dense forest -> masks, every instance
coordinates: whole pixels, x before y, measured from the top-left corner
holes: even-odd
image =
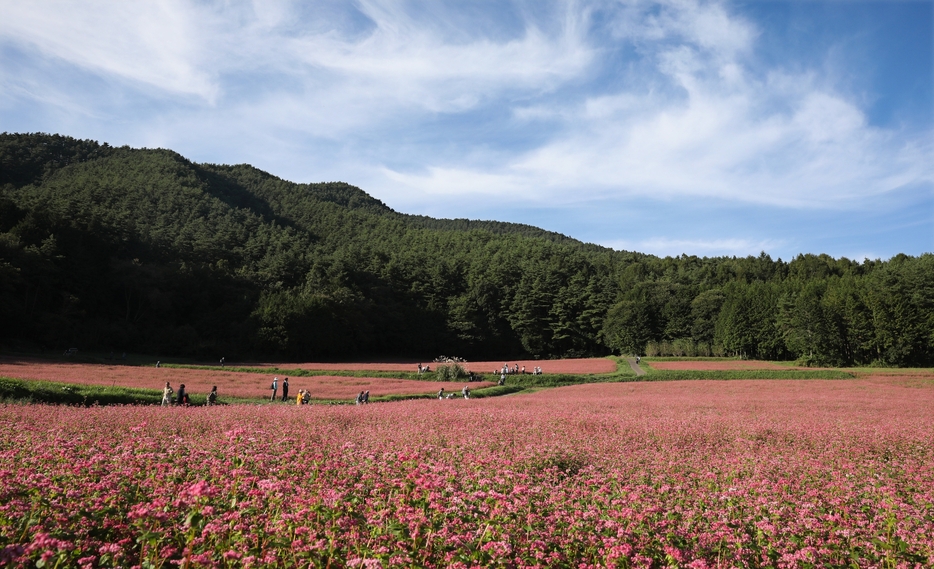
[[[762,255],[744,258],[659,257],[604,248],[530,226],[490,221],[446,220],[400,214],[359,189],[344,183],[294,184],[247,165],[196,164],[169,150],[121,148],[57,135],[3,133],[0,142],[0,348],[31,350],[94,349],[233,359],[271,357],[308,360],[401,356],[428,358],[444,353],[471,358],[559,357],[622,353],[664,355],[719,355],[796,360],[811,364],[934,365],[934,255],[897,256],[887,261],[835,259],[825,255],[801,255],[787,262]]]

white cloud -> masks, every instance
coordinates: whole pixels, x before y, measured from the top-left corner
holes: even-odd
[[[491,197],[501,197],[507,200],[535,197],[523,180],[512,177],[460,169],[438,168],[431,167],[426,174],[420,175],[405,174],[388,169],[383,169],[382,173],[391,181],[416,190],[427,195],[453,197],[462,196]]]
[[[202,25],[207,15],[181,0],[162,0],[147,2],[115,2],[104,0],[94,0],[78,3],[61,0],[36,0],[27,2],[5,2],[0,20],[0,37],[33,47],[43,53],[95,71],[143,83],[150,87],[211,100],[217,95],[217,85],[204,59],[206,47],[202,40]]]
[[[367,31],[336,29],[319,20],[300,20],[300,3],[283,1],[200,4],[178,0],[143,2],[88,1],[79,4],[53,0],[39,0],[32,2],[7,3],[0,25],[0,38],[38,49],[43,53],[108,76],[136,82],[171,93],[199,96],[210,104],[245,87],[262,95],[250,97],[244,104],[272,107],[285,97],[287,105],[312,107],[318,115],[356,114],[362,119],[349,121],[350,127],[385,118],[402,109],[451,113],[463,112],[506,91],[548,90],[580,74],[591,62],[594,54],[583,38],[582,14],[569,10],[555,33],[547,33],[530,22],[509,39],[495,41],[482,36],[452,43],[441,25],[417,20],[394,2],[366,1],[357,6],[372,25]],[[307,127],[313,131],[319,123],[311,118]]]
[[[639,240],[620,240],[602,243],[602,245],[619,250],[637,251],[660,256],[679,256],[683,254],[694,255],[702,257],[725,256],[745,257],[750,255],[757,256],[763,251],[772,251],[784,246],[784,242],[779,240],[754,240],[739,238],[713,239],[674,239],[662,237],[652,237]]]
[[[392,180],[405,185],[396,192],[429,192],[428,187],[447,186],[434,192],[469,193],[474,185],[457,182],[482,176],[484,191],[543,201],[565,202],[576,193],[583,200],[613,196],[645,196],[664,199],[682,197],[710,198],[800,208],[845,208],[908,185],[934,182],[932,147],[929,138],[912,138],[900,132],[870,126],[856,100],[813,73],[776,70],[766,73],[751,73],[749,59],[758,33],[750,24],[729,15],[721,5],[689,0],[661,1],[658,15],[650,9],[656,4],[636,1],[623,11],[616,29],[620,38],[635,38],[647,61],[654,62],[656,75],[630,81],[614,93],[589,96],[580,101],[549,106],[543,103],[517,107],[512,114],[519,123],[560,122],[560,132],[536,148],[475,169],[459,165],[429,167],[426,174],[393,174]],[[661,82],[677,89],[657,88]]]
[[[692,0],[632,0],[627,2],[621,2],[612,26],[617,37],[636,42],[648,52],[655,51],[657,43],[689,43],[719,57],[732,58],[749,50],[758,32],[751,23],[727,12],[721,3]]]
[[[788,93],[785,101],[793,107],[790,113],[758,108],[761,92],[772,88],[767,85],[750,85],[727,96],[699,89],[683,104],[675,102],[644,112],[632,113],[623,111],[610,120],[603,118],[588,120],[585,108],[570,135],[539,148],[513,163],[513,168],[558,189],[582,184],[607,191],[656,196],[697,195],[791,206],[815,205],[829,206],[841,200],[886,192],[930,175],[929,163],[919,149],[893,138],[890,133],[867,127],[862,112],[838,95],[825,92]]]
[[[431,200],[484,199],[554,205],[642,195],[657,199],[709,198],[797,207],[846,207],[906,185],[933,183],[930,132],[919,137],[870,126],[859,100],[834,83],[834,76],[806,70],[760,69],[754,55],[761,30],[720,2],[695,0],[555,3],[545,16],[531,17],[528,5],[517,7],[514,25],[494,35],[479,22],[455,15],[451,6],[434,3],[428,16],[391,1],[305,5],[284,0],[201,3],[172,0],[146,2],[37,0],[4,4],[0,41],[99,73],[105,84],[139,83],[138,91],[160,95],[112,113],[145,143],[173,147],[191,156],[233,161],[265,156],[266,164],[288,167],[273,173],[312,182],[324,175],[371,184],[364,188],[401,208]],[[116,88],[101,96],[68,96],[76,85],[22,76],[3,78],[5,99],[32,97],[37,104],[60,107],[55,114],[93,122],[110,115],[112,101],[140,95]],[[499,112],[508,119],[472,130],[474,114]],[[235,147],[242,140],[238,154],[218,159],[218,149]],[[461,123],[434,124],[438,116],[461,118]],[[601,36],[604,23],[613,31]]]
[[[496,41],[482,37],[453,42],[444,36],[444,29],[416,21],[394,3],[366,2],[360,8],[375,26],[366,34],[314,33],[301,35],[285,42],[277,51],[283,60],[272,64],[285,73],[297,73],[301,86],[286,105],[304,105],[314,110],[307,117],[309,129],[327,136],[350,129],[369,128],[408,114],[463,113],[494,101],[505,93],[549,91],[584,72],[592,62],[595,53],[584,41],[580,27],[573,15],[569,16],[556,34],[549,34],[529,23],[511,39]],[[278,106],[281,94],[276,94],[265,103]],[[325,117],[326,127],[318,132],[319,117]]]

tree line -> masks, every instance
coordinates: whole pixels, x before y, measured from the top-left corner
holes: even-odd
[[[56,134],[0,134],[0,320],[0,346],[24,349],[82,348],[207,357],[326,359],[453,354],[471,358],[562,357],[620,353],[668,355],[719,355],[798,360],[815,364],[930,365],[934,360],[934,255],[859,262],[819,255],[801,255],[786,263],[765,255],[743,258],[658,257],[600,247],[526,225],[482,221],[434,219],[398,213],[359,189],[344,183],[294,184],[247,165],[196,164],[169,150],[118,148]]]

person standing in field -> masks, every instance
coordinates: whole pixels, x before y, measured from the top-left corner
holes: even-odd
[[[444,389],[443,387],[439,390],[438,395],[438,399],[441,400],[444,398]]]
[[[179,388],[177,393],[176,400],[177,405],[181,406],[185,404],[186,400],[185,384],[180,384]]]
[[[172,402],[171,397],[174,392],[171,387],[169,382],[166,382],[163,392],[163,396],[161,405],[166,406],[171,405]]]
[[[364,404],[368,404],[369,398],[369,392],[368,390],[364,392],[363,398],[363,402]]]
[[[281,399],[284,403],[288,398],[289,383],[287,378],[286,376],[283,380],[282,387],[282,399]]]
[[[215,384],[210,392],[207,397],[207,406],[211,406],[216,405],[217,401],[217,387]]]
[[[470,392],[468,386],[464,386],[462,390],[462,394],[464,398],[465,399],[469,399]]]
[[[271,386],[272,395],[271,396],[271,401],[275,401],[277,392],[278,390],[278,377],[276,376],[273,380]]]

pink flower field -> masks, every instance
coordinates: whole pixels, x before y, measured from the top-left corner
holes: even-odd
[[[217,385],[221,397],[260,398],[269,396],[273,371],[269,375],[209,370],[147,367],[77,363],[51,363],[41,360],[2,358],[0,362],[0,376],[21,379],[58,382],[161,390],[167,380],[175,389],[183,382],[190,393],[208,393],[213,385]],[[465,385],[459,382],[442,382],[385,378],[371,378],[330,376],[290,377],[290,394],[297,394],[299,389],[310,390],[313,399],[353,399],[360,391],[369,390],[372,397],[391,395],[411,395],[435,393],[443,387],[446,391],[459,390]],[[471,389],[496,385],[490,381],[470,384]],[[280,381],[286,374],[279,374]]]
[[[612,360],[605,358],[579,358],[577,359],[542,360],[513,360],[508,362],[498,361],[471,361],[460,364],[468,370],[476,373],[489,374],[502,368],[503,364],[525,366],[528,373],[532,372],[533,368],[537,366],[543,368],[543,373],[591,374],[612,373],[618,368]],[[433,371],[440,365],[446,365],[428,361],[413,362],[371,363],[267,363],[262,365],[282,368],[329,371],[338,370],[365,371],[393,371],[416,372],[419,363],[430,366]]]
[[[508,397],[452,402],[427,400],[360,406],[233,406],[209,408],[0,406],[0,567],[743,567],[934,567],[934,385],[877,377],[870,380],[706,381],[582,385]]]
[[[772,370],[797,369],[793,367],[785,366],[771,362],[755,360],[678,360],[674,361],[656,361],[646,362],[651,367],[658,370],[692,370],[715,371],[740,370]]]

